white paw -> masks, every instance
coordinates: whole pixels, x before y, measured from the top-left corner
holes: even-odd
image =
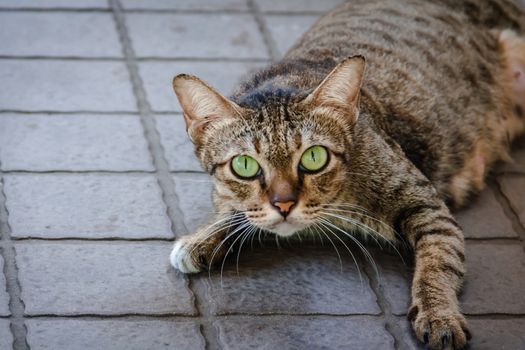
[[[182,240],[178,240],[175,244],[173,249],[170,255],[170,260],[171,264],[174,268],[179,270],[184,273],[196,273],[200,272],[200,268],[195,265],[189,253],[188,249],[184,245]]]

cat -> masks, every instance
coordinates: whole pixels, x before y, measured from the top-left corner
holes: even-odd
[[[401,0],[395,1],[367,0],[344,3],[317,21],[288,52],[283,59],[251,75],[227,99],[197,77],[185,74],[174,77],[173,86],[183,111],[188,134],[194,144],[197,157],[214,182],[213,198],[216,212],[211,225],[176,241],[170,258],[173,266],[184,273],[197,273],[223,257],[226,250],[224,242],[232,241],[248,229],[258,229],[284,237],[321,227],[343,235],[365,228],[366,234],[395,243],[406,241],[413,249],[415,264],[408,317],[418,339],[433,349],[465,347],[470,336],[466,320],[460,311],[457,298],[465,273],[463,232],[450,212],[450,208],[463,206],[471,195],[479,192],[495,162],[507,159],[510,142],[525,131],[525,40],[523,34],[525,15],[513,2],[501,0]]]

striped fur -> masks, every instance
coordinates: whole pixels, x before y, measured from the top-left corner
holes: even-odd
[[[195,77],[179,76],[174,79],[174,87],[183,108],[188,129],[202,165],[215,179],[214,201],[218,214],[210,226],[178,241],[172,256],[172,264],[186,273],[199,271],[227,254],[231,245],[263,230],[286,236],[302,231],[337,234],[360,231],[374,238],[392,242],[407,241],[415,253],[415,270],[412,288],[412,305],[408,313],[417,337],[433,349],[464,348],[469,336],[465,319],[460,313],[457,298],[465,272],[463,233],[448,208],[464,205],[470,196],[483,188],[486,175],[497,160],[506,160],[510,142],[525,130],[525,42],[522,38],[525,21],[524,13],[513,2],[502,0],[400,0],[394,1],[354,0],[340,6],[322,18],[293,46],[282,60],[254,74],[241,84],[229,100]],[[298,165],[302,154],[311,145],[323,145],[329,150],[330,160],[323,170],[315,174],[304,173]],[[259,162],[262,171],[255,179],[243,180],[231,173],[230,160],[238,154],[248,154]],[[294,208],[284,220],[271,204],[270,194],[277,187],[298,196]]]

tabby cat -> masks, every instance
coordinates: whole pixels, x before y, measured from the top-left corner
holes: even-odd
[[[448,208],[460,206],[483,188],[486,175],[497,160],[508,159],[509,142],[525,130],[525,42],[524,38],[525,16],[517,4],[504,0],[396,0],[353,0],[340,6],[316,22],[289,51],[283,59],[252,75],[228,99],[195,76],[177,75],[172,83],[183,110],[188,132],[202,166],[214,179],[214,200],[216,215],[211,225],[177,240],[171,256],[171,264],[184,273],[197,273],[226,254],[225,242],[232,242],[247,230],[257,228],[284,237],[322,227],[343,234],[351,234],[362,229],[377,239],[398,243],[404,240],[413,248],[415,260],[411,305],[408,314],[417,337],[432,349],[463,348],[469,336],[466,320],[459,310],[457,295],[465,275],[463,232]]]

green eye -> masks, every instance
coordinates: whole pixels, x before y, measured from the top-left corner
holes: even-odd
[[[325,147],[321,146],[312,146],[305,151],[301,157],[301,161],[300,165],[304,170],[312,172],[318,171],[324,167],[328,161],[328,153]]]
[[[231,164],[232,169],[235,174],[243,178],[251,178],[257,175],[259,171],[260,167],[257,161],[253,158],[249,156],[245,155],[240,155],[233,158]]]

